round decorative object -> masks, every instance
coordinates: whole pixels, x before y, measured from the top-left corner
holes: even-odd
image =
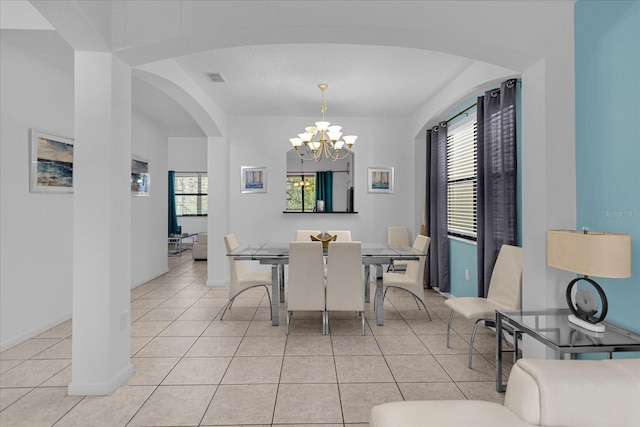
[[[593,324],[601,322],[606,316],[608,309],[608,305],[605,293],[597,283],[588,277],[581,277],[573,280],[569,283],[566,292],[566,300],[568,305],[572,312],[577,318]],[[594,316],[598,311],[598,302],[596,297],[591,290],[583,288],[577,290],[575,294],[575,299],[572,295],[574,286],[580,281],[584,281],[590,284],[598,294],[602,305],[599,316]]]

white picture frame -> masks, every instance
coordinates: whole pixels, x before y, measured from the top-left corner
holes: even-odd
[[[368,167],[368,193],[394,193],[394,167]]]
[[[267,193],[267,167],[243,166],[241,168],[241,193]]]

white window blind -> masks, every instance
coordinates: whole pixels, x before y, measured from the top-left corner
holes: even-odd
[[[448,132],[447,141],[447,180],[448,190],[447,194],[448,212],[448,234],[475,240],[477,231],[477,128],[475,115],[471,115],[451,126]]]

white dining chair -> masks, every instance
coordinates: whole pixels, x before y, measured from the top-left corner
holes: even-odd
[[[322,243],[309,241],[295,241],[289,243],[289,270],[287,288],[286,334],[289,334],[291,316],[293,311],[322,311],[322,333],[327,334],[325,308],[325,281]]]
[[[388,237],[387,244],[391,247],[397,247],[410,246],[410,234],[409,230],[407,226],[388,226]],[[406,271],[407,261],[405,260],[394,260],[388,267],[387,271]]]
[[[350,230],[327,230],[327,233],[333,236],[337,236],[335,241],[351,241],[351,234]]]
[[[297,230],[296,235],[296,241],[311,241],[310,235],[316,236],[322,232],[319,230]]]
[[[469,344],[469,353],[468,366],[472,369],[472,362],[473,346],[478,326],[480,321],[495,321],[495,310],[521,310],[522,280],[522,248],[509,245],[502,245],[495,263],[490,282],[487,298],[471,297],[449,298],[444,302],[451,310],[447,326],[447,347],[449,347],[451,325],[454,313],[458,313],[467,319],[475,321]],[[517,354],[517,336],[515,340]]]
[[[412,294],[420,310],[420,302],[425,309],[430,321],[431,317],[424,301],[424,292],[423,283],[425,262],[426,256],[419,256],[417,260],[408,260],[405,274],[390,272],[383,273],[383,298],[386,298],[386,294],[389,288],[395,288],[404,290]],[[422,253],[427,253],[430,242],[430,238],[419,234],[414,241],[413,248]]]
[[[326,309],[325,313],[327,329],[329,328],[329,311],[354,311],[360,314],[362,325],[362,335],[366,334],[365,325],[363,275],[363,271],[361,247],[361,242],[356,241],[350,242],[336,241],[329,244],[328,251],[326,294]]]
[[[227,256],[229,263],[230,271],[229,294],[229,299],[223,310],[220,320],[222,321],[227,310],[231,308],[235,300],[240,294],[249,289],[259,286],[265,286],[267,293],[271,307],[271,298],[269,288],[271,284],[271,272],[267,271],[247,272],[245,265],[247,261],[237,260],[230,256]],[[227,253],[230,253],[239,246],[235,235],[231,233],[224,237]]]

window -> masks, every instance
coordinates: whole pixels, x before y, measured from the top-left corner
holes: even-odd
[[[457,122],[449,128],[447,139],[447,182],[448,234],[476,241],[477,235],[477,127],[475,114]]]
[[[176,208],[177,216],[207,216],[208,212],[208,181],[207,174],[203,172],[176,172],[174,182],[175,186],[176,204]]]
[[[314,212],[316,206],[315,193],[315,174],[299,174],[295,175],[287,175],[286,190],[286,211]]]

